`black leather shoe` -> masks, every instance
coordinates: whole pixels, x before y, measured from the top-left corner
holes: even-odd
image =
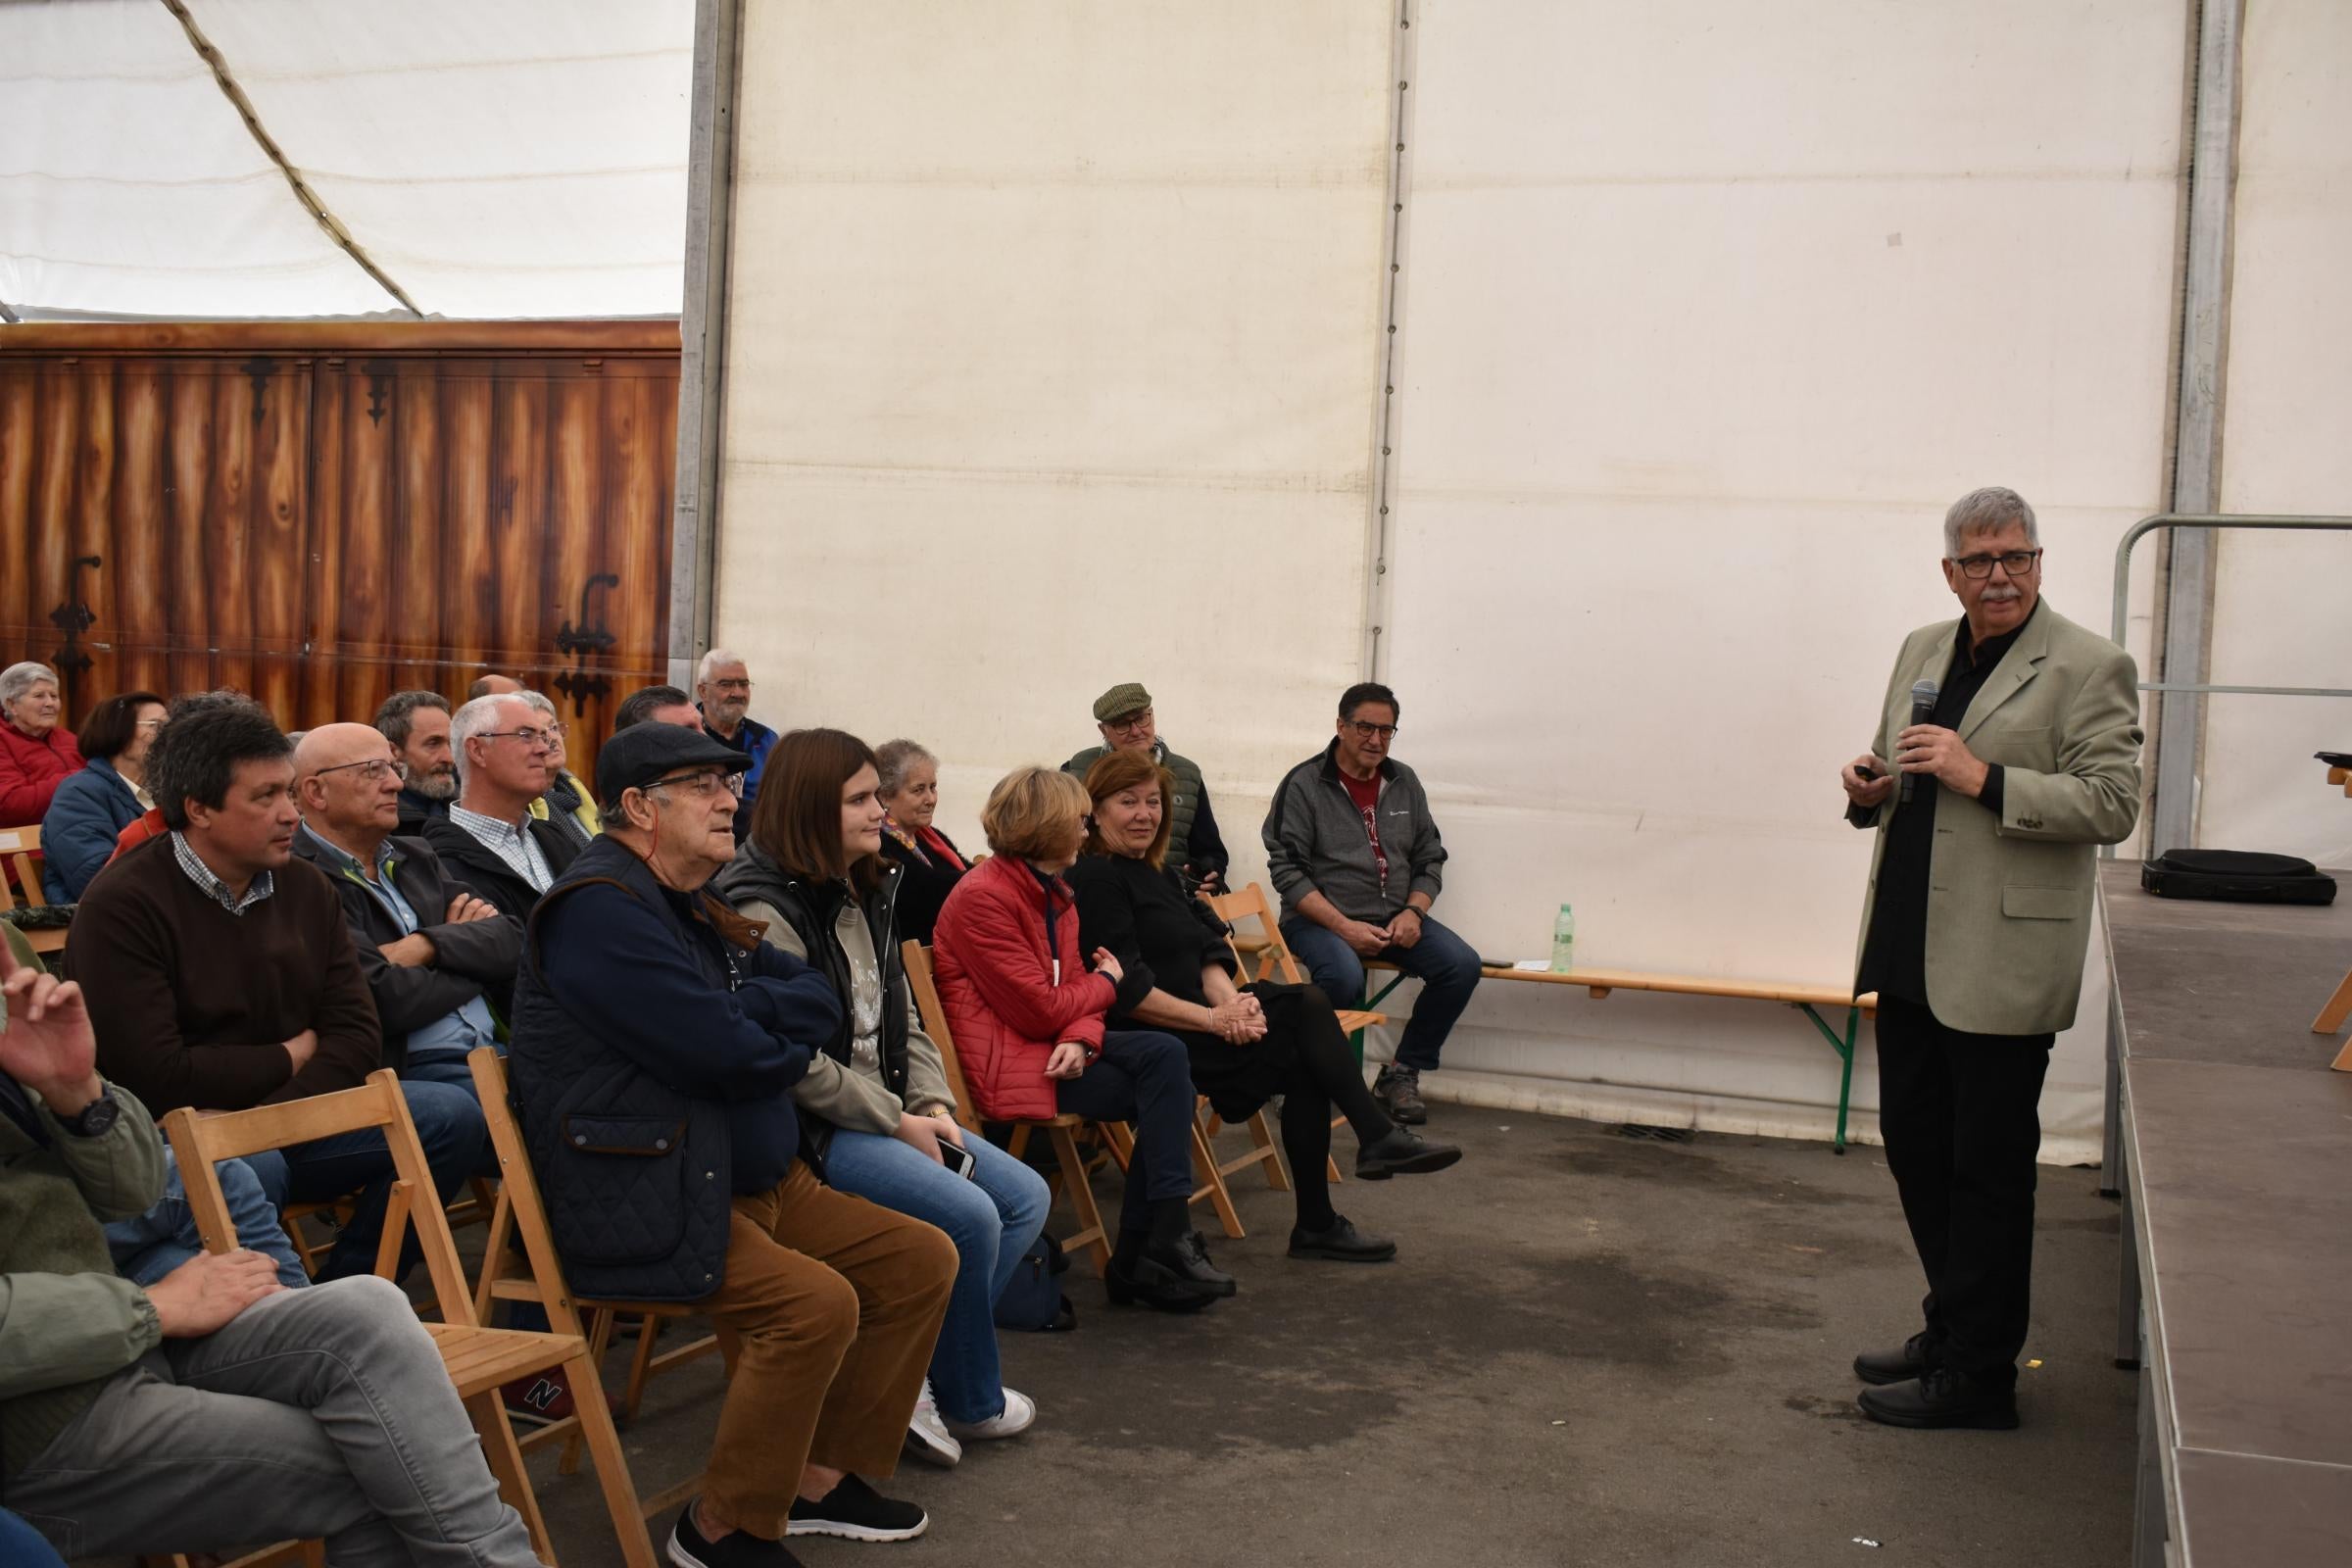
[[[1376,1075],[1372,1092],[1393,1121],[1400,1125],[1413,1126],[1425,1124],[1428,1110],[1418,1089],[1418,1070],[1392,1064],[1382,1068]]]
[[[1916,1429],[2014,1430],[2020,1425],[2013,1386],[1940,1367],[1932,1367],[1920,1378],[1863,1390],[1857,1398],[1860,1407],[1872,1420],[1892,1426]]]
[[[1885,1386],[1921,1377],[1931,1365],[1926,1350],[1926,1334],[1915,1334],[1896,1349],[1864,1352],[1854,1357],[1853,1370],[1860,1381],[1869,1386]]]
[[[1373,1181],[1389,1179],[1393,1175],[1434,1172],[1450,1166],[1462,1156],[1457,1146],[1428,1141],[1399,1125],[1371,1145],[1359,1149],[1354,1172],[1359,1180]]]
[[[1332,1225],[1319,1230],[1309,1230],[1301,1226],[1295,1226],[1289,1241],[1289,1256],[1368,1263],[1388,1261],[1396,1255],[1396,1246],[1394,1241],[1360,1233],[1346,1216],[1335,1216]]]
[[[1213,1292],[1179,1278],[1175,1273],[1147,1257],[1140,1256],[1123,1265],[1115,1256],[1105,1265],[1103,1277],[1108,1298],[1113,1305],[1137,1304],[1171,1313],[1188,1313],[1201,1310],[1220,1298]]]
[[[1233,1277],[1216,1268],[1209,1258],[1203,1237],[1197,1230],[1180,1238],[1171,1248],[1148,1247],[1145,1253],[1147,1259],[1167,1269],[1178,1278],[1222,1298],[1237,1295],[1238,1284]]]

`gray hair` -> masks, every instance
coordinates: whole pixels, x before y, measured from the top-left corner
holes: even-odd
[[[53,685],[61,685],[57,675],[51,667],[36,662],[20,662],[0,672],[0,706],[12,704],[38,683],[45,681]]]
[[[545,694],[534,690],[524,690],[507,695],[521,702],[552,718],[558,717],[557,708]]]
[[[937,758],[925,748],[909,739],[889,740],[875,750],[878,776],[878,793],[885,798],[896,796],[903,787],[907,773],[915,763],[927,761],[937,766]]]
[[[470,765],[466,742],[479,735],[495,730],[498,722],[497,713],[501,705],[512,704],[528,707],[523,694],[495,694],[468,701],[457,710],[451,719],[451,743],[462,791],[467,783]]]
[[[2023,523],[2028,548],[2038,548],[2039,544],[2035,514],[2030,504],[2014,490],[1995,485],[1971,491],[1951,506],[1944,520],[1944,539],[1946,559],[1958,560],[1966,537],[1997,531],[2013,523]]]
[[[709,682],[715,667],[732,663],[744,663],[748,673],[748,662],[732,650],[721,647],[713,647],[703,655],[697,666],[696,683],[700,686]]]

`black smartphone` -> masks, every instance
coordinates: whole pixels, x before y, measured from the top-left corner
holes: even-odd
[[[975,1156],[966,1150],[943,1138],[938,1143],[943,1165],[953,1173],[968,1180],[972,1178],[976,1164]]]

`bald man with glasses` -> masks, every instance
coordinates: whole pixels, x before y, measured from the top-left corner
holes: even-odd
[[[493,695],[467,702],[451,719],[451,733],[461,790],[446,818],[427,822],[422,836],[453,875],[507,915],[526,924],[536,902],[581,852],[579,841],[561,826],[536,816],[531,809],[555,778],[557,751],[556,720],[517,695]]]
[[[383,1060],[407,1078],[473,1087],[465,1056],[474,1046],[496,1043],[496,1016],[511,1009],[512,989],[522,942],[521,924],[448,873],[437,854],[419,838],[395,835],[401,775],[390,743],[370,725],[339,722],[309,731],[295,751],[296,794],[303,820],[293,853],[324,872],[337,891],[383,1031]]]

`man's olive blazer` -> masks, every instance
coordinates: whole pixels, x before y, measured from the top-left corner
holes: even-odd
[[[2140,744],[2135,662],[2113,642],[2060,616],[2045,601],[1968,707],[1956,732],[1975,757],[2005,769],[2000,814],[1939,788],[1927,903],[1925,968],[1930,1009],[1948,1028],[1974,1033],[2031,1035],[2063,1030],[2075,1020],[2089,931],[2097,845],[2120,842],[2132,831],[2140,803]],[[1893,667],[1870,751],[1886,765],[1911,717],[1911,686],[1923,679],[1941,684],[1952,657],[1958,621],[1946,620],[1909,635]],[[1901,806],[1896,794],[1875,810],[1850,809],[1855,825],[1879,829],[1860,927],[1866,945],[1888,824]]]

